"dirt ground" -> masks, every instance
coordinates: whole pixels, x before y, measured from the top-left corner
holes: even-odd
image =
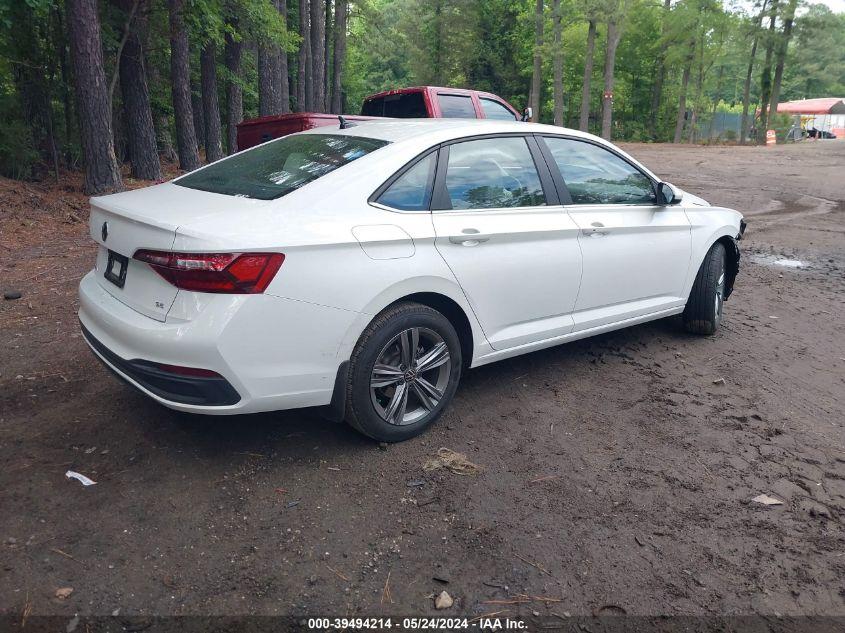
[[[78,333],[76,283],[93,264],[94,249],[86,234],[87,209],[77,178],[64,187],[0,181],[0,290],[22,290],[24,298],[0,304],[0,614],[135,614],[482,615],[544,618],[609,612],[633,615],[845,615],[845,175],[845,142],[833,141],[769,148],[627,145],[626,149],[668,180],[713,202],[742,210],[749,222],[740,275],[722,327],[714,338],[691,337],[672,318],[468,371],[447,414],[428,434],[403,444],[382,447],[307,410],[233,418],[196,417],[170,412],[118,382],[96,362]],[[443,446],[464,453],[484,470],[468,477],[422,467]],[[435,612],[431,596],[445,590],[456,600],[451,610]],[[70,468],[99,482],[90,488],[64,478]],[[750,501],[763,492],[784,501],[768,508]],[[63,586],[74,590],[65,600],[55,596]]]

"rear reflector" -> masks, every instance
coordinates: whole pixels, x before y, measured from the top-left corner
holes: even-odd
[[[192,367],[188,367],[159,363],[149,363],[164,372],[178,375],[195,377],[216,378],[222,378],[218,373],[211,370]]]
[[[179,253],[141,249],[135,252],[134,259],[147,263],[160,275],[171,284],[181,289],[197,292],[219,293],[256,294],[263,293],[283,263],[285,256],[280,253]]]

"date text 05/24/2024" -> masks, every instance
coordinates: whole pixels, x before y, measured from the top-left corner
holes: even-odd
[[[474,629],[487,631],[506,630],[522,631],[526,630],[526,623],[519,619],[491,617],[465,618],[408,617],[403,619],[385,618],[308,618],[307,623],[308,630],[344,630],[348,629],[361,630],[365,629],[378,630],[398,629],[403,630],[424,630],[447,631],[470,630]]]

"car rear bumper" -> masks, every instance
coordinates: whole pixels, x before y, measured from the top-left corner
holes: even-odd
[[[81,326],[83,337],[101,361],[119,377],[131,379],[130,384],[136,384],[162,399],[173,403],[204,406],[223,406],[237,404],[242,398],[224,377],[197,377],[176,375],[162,370],[153,363],[141,359],[125,360],[119,357],[91,334],[83,324]]]
[[[326,405],[331,401],[338,369],[342,361],[337,355],[344,338],[360,316],[356,313],[268,295],[204,295],[191,297],[191,302],[202,305],[188,321],[170,317],[164,322],[149,318],[117,300],[102,288],[93,272],[81,280],[79,317],[85,339],[95,355],[122,379],[165,406],[181,411],[218,415],[234,414]],[[206,369],[219,374],[220,379],[177,376],[157,368],[156,364]]]

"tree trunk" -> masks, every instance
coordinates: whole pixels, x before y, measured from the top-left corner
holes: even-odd
[[[686,103],[687,91],[691,72],[691,68],[694,57],[695,41],[693,40],[689,45],[689,51],[687,55],[682,77],[682,82],[676,123],[673,140],[673,143],[677,144],[681,142],[683,134],[686,111]]]
[[[443,85],[443,63],[442,18],[443,0],[434,0],[435,37],[433,43],[432,59],[433,81],[436,85]]]
[[[317,111],[324,112],[325,100],[325,51],[324,47],[325,31],[325,0],[311,0],[310,5],[311,25],[311,39],[312,75],[310,83],[313,87],[313,108]]]
[[[191,172],[200,166],[192,109],[188,41],[182,15],[184,0],[168,0],[169,4],[171,86],[180,169]]]
[[[309,0],[299,0],[300,33],[301,41],[298,57],[297,94],[297,108],[300,112],[309,110],[313,108],[313,87],[311,67],[312,66],[311,51],[310,18]]]
[[[124,118],[124,108],[111,108],[112,118],[112,128],[115,156],[119,170],[122,165],[128,161],[127,146],[127,139]]]
[[[608,23],[606,50],[604,70],[604,90],[602,98],[602,118],[601,137],[610,141],[612,126],[613,93],[615,69],[615,61],[616,53],[621,36],[621,32],[615,19],[610,19]]]
[[[716,91],[716,96],[713,100],[710,122],[709,123],[707,135],[707,142],[709,143],[712,139],[716,113],[717,113],[717,108],[720,101],[722,84],[724,71],[724,65],[720,65],[717,78]]]
[[[237,150],[237,124],[243,120],[243,98],[241,85],[238,81],[241,76],[242,43],[234,39],[231,33],[227,32],[225,36],[225,62],[229,76],[226,86],[227,112],[227,154],[234,154]]]
[[[753,41],[748,64],[743,93],[743,109],[741,122],[740,145],[745,145],[748,132],[748,112],[750,104],[750,89],[753,70],[759,39],[759,33],[766,10],[768,0],[764,0],[761,8],[754,31]]]
[[[138,10],[128,33],[119,63],[119,72],[131,166],[131,175],[135,178],[149,180],[159,180],[162,176],[158,154],[155,129],[151,109],[144,51],[144,33],[147,27],[146,7],[142,7]],[[131,9],[131,2],[121,0],[120,5],[123,10]]]
[[[74,75],[85,169],[85,193],[98,194],[122,189],[122,182],[114,152],[111,113],[103,62],[98,11],[96,0],[66,0],[67,22]]]
[[[286,47],[277,47],[276,55],[278,60],[275,66],[277,73],[276,78],[277,84],[276,91],[278,102],[279,112],[283,114],[290,112],[290,92],[288,80],[289,73],[287,52]],[[286,0],[276,0],[276,6],[281,15],[286,27],[287,34],[288,17],[287,4]]]
[[[171,121],[167,112],[153,106],[153,116],[155,124],[156,140],[159,154],[166,163],[175,164],[178,160],[178,155],[173,145],[171,130]],[[151,64],[146,67],[149,74],[150,85],[161,85],[162,80],[160,74],[159,69],[155,64]]]
[[[773,0],[771,5],[770,20],[767,36],[766,47],[766,52],[763,70],[761,77],[761,91],[759,125],[757,132],[757,141],[760,145],[765,143],[768,124],[768,105],[771,94],[772,82],[772,61],[774,49],[775,31],[775,27],[778,9],[778,0]]]
[[[325,26],[324,33],[324,70],[323,74],[324,82],[323,93],[324,97],[323,112],[329,112],[331,104],[331,88],[332,84],[331,67],[331,45],[333,38],[332,9],[332,0],[325,0],[325,13],[324,22]]]
[[[173,145],[170,130],[170,120],[166,114],[162,113],[156,116],[156,128],[157,144],[160,154],[163,155],[165,161],[172,163],[178,162],[178,155]]]
[[[32,32],[25,35],[19,34],[20,38],[26,40],[28,46],[21,46],[21,52],[30,55],[25,63],[10,63],[14,87],[20,102],[21,112],[29,127],[33,143],[39,154],[46,160],[53,162],[56,177],[58,180],[57,159],[57,150],[52,131],[51,101],[50,92],[44,70],[36,33]],[[34,19],[28,6],[22,2],[31,24]]]
[[[348,0],[335,0],[334,41],[334,52],[332,86],[332,93],[331,112],[338,114],[342,113],[343,109],[342,75],[346,54],[346,38],[347,22]]]
[[[72,100],[70,94],[70,88],[71,84],[66,55],[66,39],[62,13],[59,8],[54,6],[56,22],[56,34],[57,48],[61,77],[63,106],[65,123],[65,135],[64,140],[65,160],[65,164],[69,165],[71,161],[71,140],[73,137],[73,121]]]
[[[258,111],[259,116],[265,116],[279,113],[278,100],[276,96],[277,87],[277,73],[275,69],[278,60],[276,46],[272,44],[259,42],[257,48],[258,99],[259,106]]]
[[[696,142],[698,135],[697,123],[698,119],[698,105],[700,104],[705,72],[704,64],[705,36],[702,29],[698,46],[699,57],[698,74],[695,97],[694,97],[689,126],[688,143],[692,144]]]
[[[535,9],[535,39],[533,53],[533,71],[530,96],[530,102],[533,112],[531,120],[535,122],[540,120],[541,93],[542,81],[542,54],[544,19],[544,0],[536,0]]]
[[[562,34],[561,13],[560,0],[553,0],[552,5],[553,37],[554,44],[553,57],[553,64],[554,84],[553,88],[554,98],[554,106],[553,111],[554,121],[554,125],[563,126],[564,110],[563,87],[563,57]]]
[[[224,155],[222,148],[222,133],[218,99],[216,45],[213,41],[209,41],[201,51],[201,81],[202,103],[204,115],[206,147],[206,160],[210,163],[221,159]]]
[[[662,99],[662,92],[666,69],[665,65],[668,42],[665,40],[668,28],[667,25],[671,8],[671,0],[664,0],[663,9],[663,23],[661,31],[663,41],[657,59],[656,64],[655,81],[653,87],[651,106],[648,125],[648,135],[650,139],[656,140],[656,132],[660,106]]]
[[[193,117],[193,124],[195,132],[197,136],[197,145],[199,151],[205,148],[205,124],[204,113],[200,89],[192,81],[191,90],[191,105]]]
[[[590,19],[589,21],[587,41],[585,57],[585,63],[582,90],[582,94],[579,125],[581,131],[587,132],[589,127],[589,119],[591,98],[590,91],[590,87],[593,70],[594,55],[596,32],[596,19]]]
[[[777,48],[775,73],[772,86],[769,109],[770,117],[772,113],[776,114],[778,105],[786,58],[788,47],[792,34],[795,13],[797,5],[797,0],[790,0],[783,17],[783,31]]]

